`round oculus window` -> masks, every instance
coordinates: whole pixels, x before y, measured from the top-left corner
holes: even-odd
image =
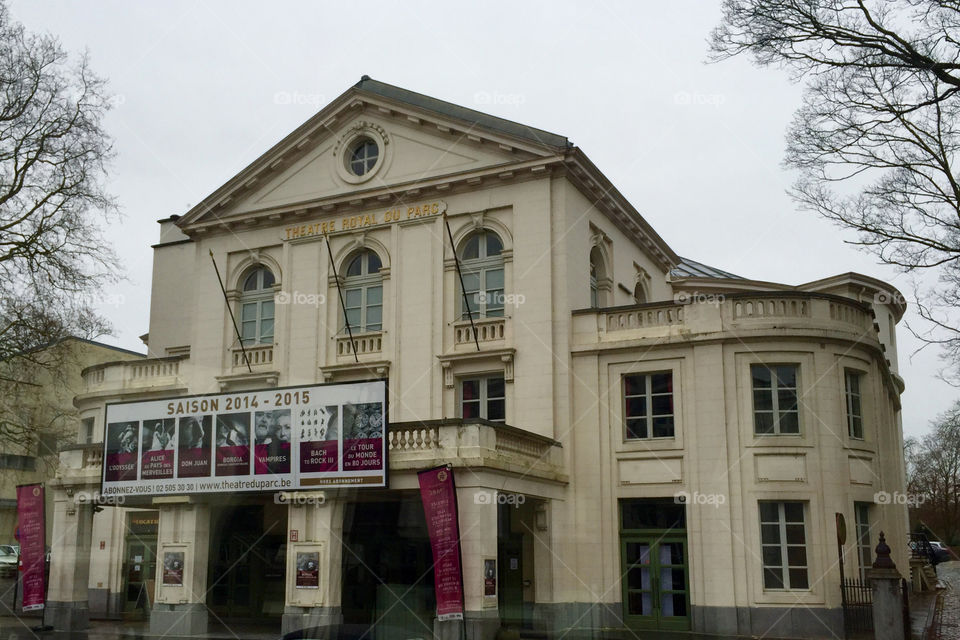
[[[346,159],[349,172],[354,175],[359,177],[368,174],[376,165],[380,154],[378,144],[368,137],[362,137],[352,145]]]

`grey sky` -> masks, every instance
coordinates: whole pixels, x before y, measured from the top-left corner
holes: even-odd
[[[909,296],[910,279],[843,242],[852,236],[797,208],[785,194],[792,176],[781,168],[785,131],[801,94],[782,71],[752,67],[747,58],[706,65],[706,37],[719,18],[719,1],[687,2],[516,3],[510,2],[459,3],[167,2],[13,0],[11,13],[31,30],[55,33],[72,53],[88,49],[93,69],[109,80],[116,104],[107,121],[117,152],[110,183],[126,217],[108,230],[130,279],[105,295],[102,311],[112,319],[118,335],[107,342],[143,351],[137,336],[147,332],[152,257],[149,246],[158,240],[157,219],[186,211],[365,74],[382,81],[568,136],[612,181],[679,254],[748,277],[796,284],[852,270],[890,281]],[[919,344],[901,324],[899,333],[905,434],[920,434],[960,393],[934,377],[942,365],[932,347],[910,358]]]

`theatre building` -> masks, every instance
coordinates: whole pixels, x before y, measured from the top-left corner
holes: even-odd
[[[55,499],[48,623],[78,629],[92,616],[143,618],[155,633],[183,635],[232,624],[274,625],[277,633],[333,622],[376,624],[384,637],[414,638],[465,631],[470,639],[493,639],[500,629],[543,631],[658,628],[773,636],[834,637],[843,633],[836,514],[849,524],[844,550],[846,576],[859,574],[883,530],[898,567],[908,568],[903,458],[895,328],[905,309],[897,290],[869,276],[846,272],[799,285],[745,278],[681,257],[585,155],[566,138],[364,78],[189,211],[161,220],[154,258],[147,359],[89,366],[76,406],[107,442],[69,448],[50,492]],[[445,465],[456,484],[465,621],[438,621],[431,544],[417,473]],[[365,468],[336,442],[383,436],[369,455],[386,469],[331,482],[321,469]],[[309,439],[333,441],[332,449],[304,445]],[[118,481],[126,492],[102,495]],[[177,441],[179,454],[157,454]]]

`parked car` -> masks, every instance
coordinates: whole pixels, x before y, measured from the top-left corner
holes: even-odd
[[[930,541],[930,545],[933,553],[932,563],[936,565],[942,562],[946,562],[953,559],[950,549],[943,543],[938,541]]]
[[[16,577],[18,569],[18,555],[0,547],[0,577],[5,578],[12,578]]]
[[[8,552],[14,555],[19,555],[20,545],[15,545],[5,544],[0,546],[0,552]]]

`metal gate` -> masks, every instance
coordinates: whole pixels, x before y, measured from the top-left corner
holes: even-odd
[[[863,581],[858,579],[844,579],[841,585],[845,638],[850,639],[873,638],[873,616],[872,589],[869,580]],[[909,582],[901,578],[900,589],[902,608],[904,638],[910,638]]]
[[[873,638],[872,589],[868,581],[863,581],[853,578],[844,578],[841,585],[842,604],[844,621],[845,639]]]

